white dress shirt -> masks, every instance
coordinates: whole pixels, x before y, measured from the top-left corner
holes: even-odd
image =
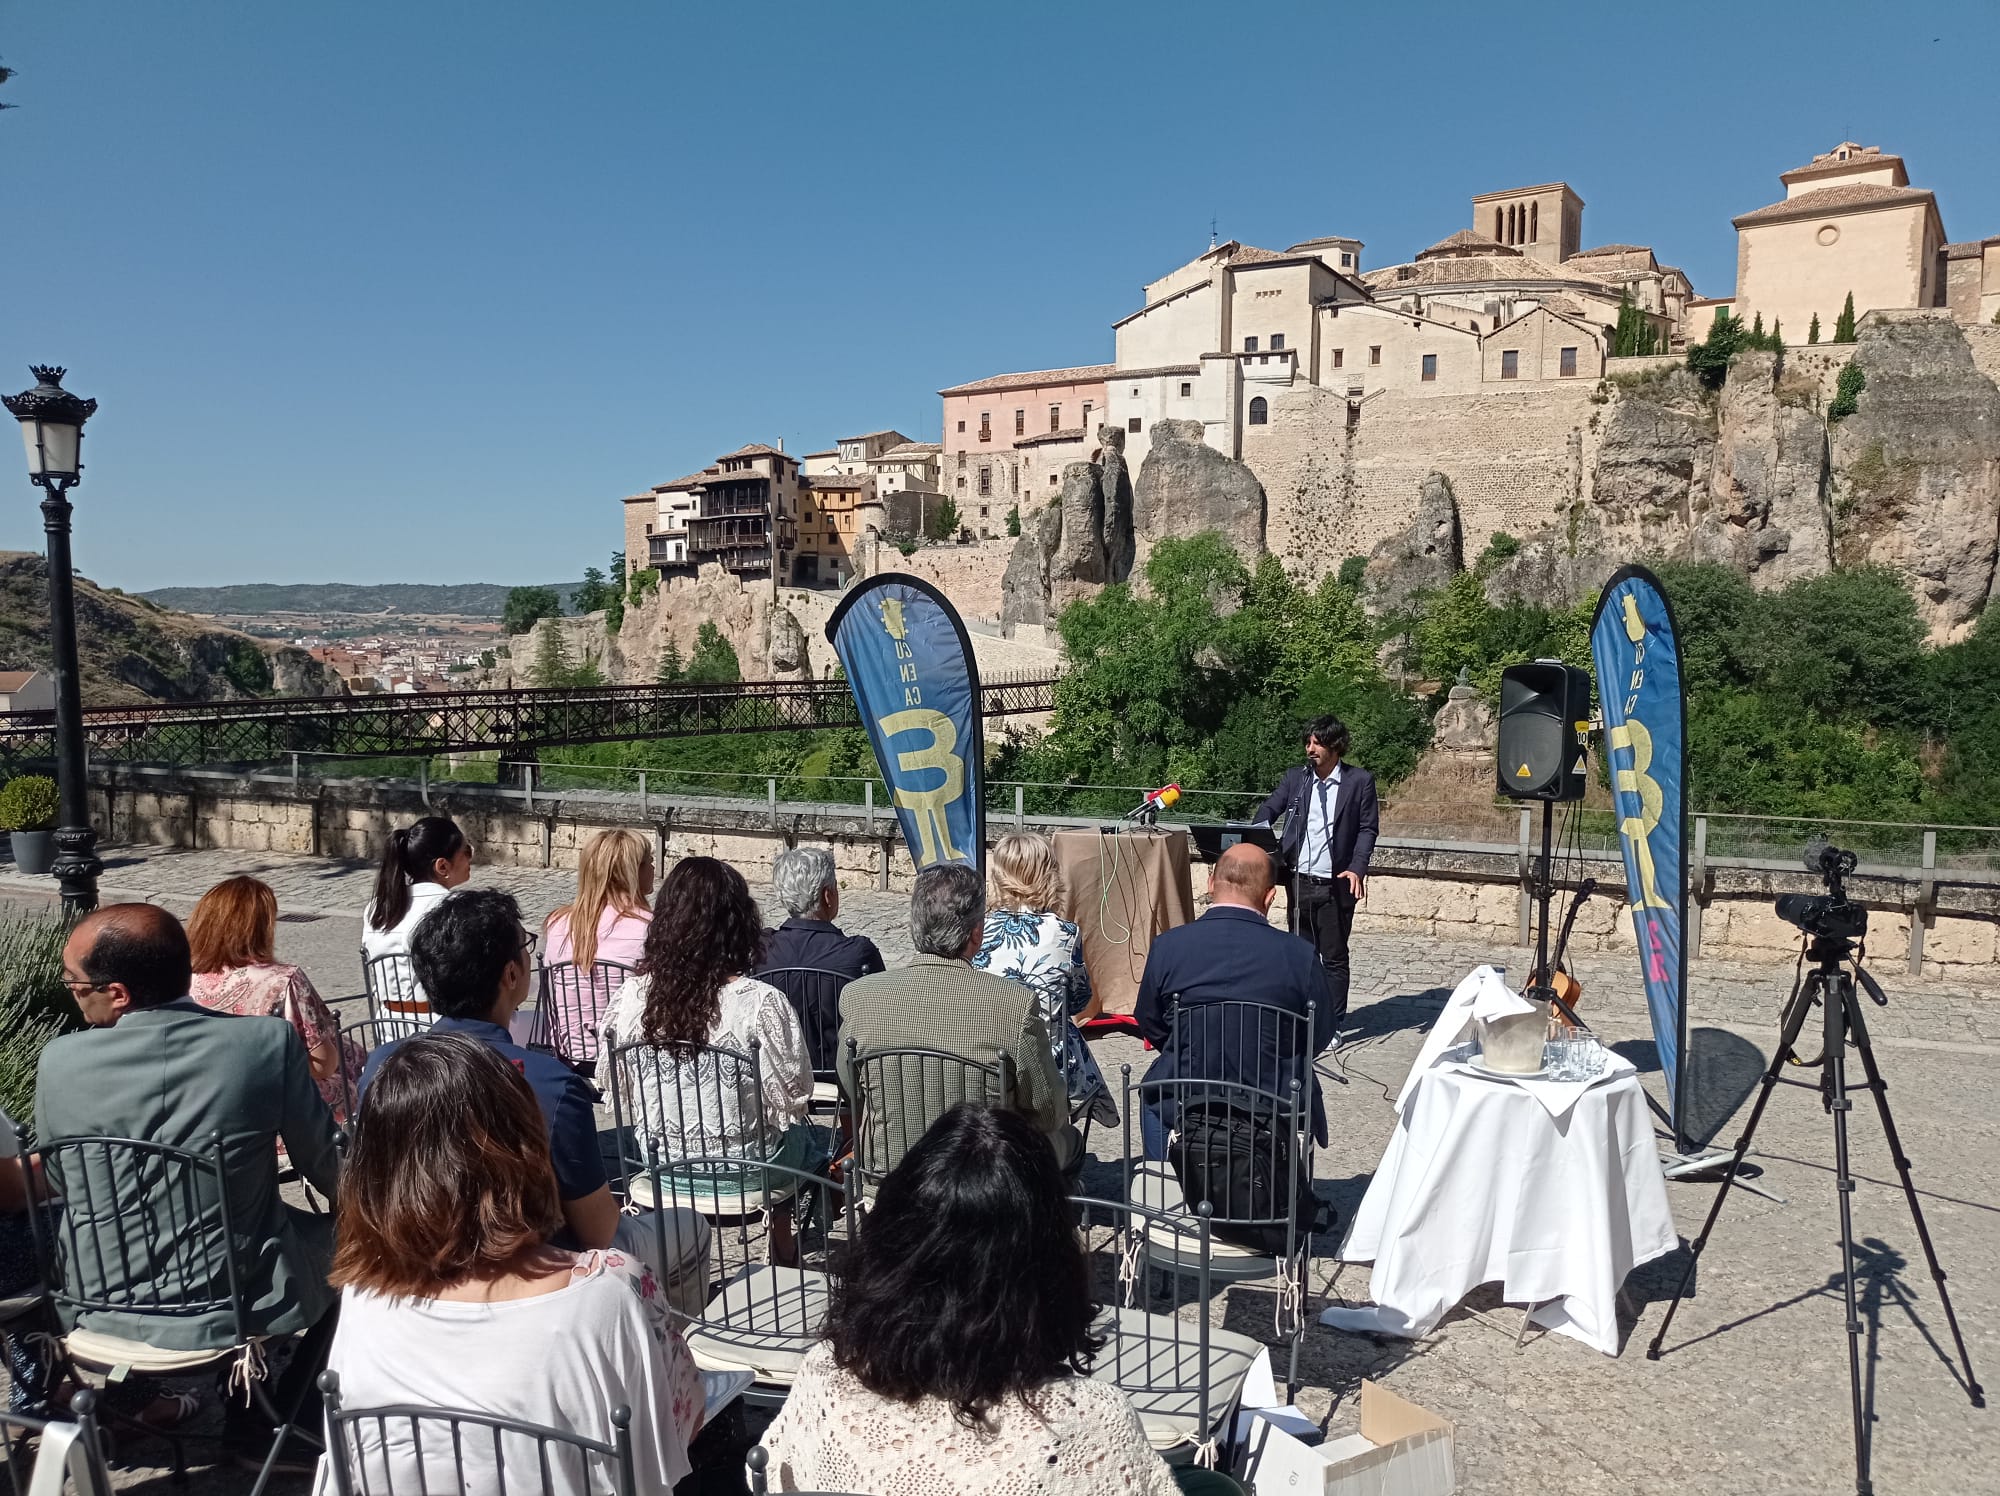
[[[1305,876],[1331,879],[1335,872],[1330,854],[1330,830],[1337,807],[1343,768],[1337,763],[1327,776],[1313,776],[1307,783],[1306,834],[1299,853],[1298,869]]]

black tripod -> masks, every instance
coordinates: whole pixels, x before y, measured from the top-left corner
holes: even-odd
[[[1798,920],[1811,934],[1806,958],[1815,964],[1795,989],[1785,1014],[1780,1042],[1702,1229],[1693,1244],[1680,1286],[1645,1354],[1656,1361],[1673,1316],[1682,1301],[1775,1086],[1780,1082],[1818,1090],[1834,1124],[1836,1186],[1839,1214],[1858,1496],[1871,1496],[1870,1443],[1861,1387],[1861,1321],[1857,1310],[1850,1198],[1855,1187],[1849,1165],[1847,1115],[1852,1106],[1845,1071],[1845,1048],[1853,1043],[1867,1079],[1862,1089],[1872,1092],[1898,1176],[1963,1369],[1965,1388],[1974,1407],[1985,1406],[1946,1287],[1946,1278],[1924,1220],[1906,1157],[1886,1099],[1886,1084],[1876,1062],[1858,1001],[1857,984],[1880,1006],[1888,999],[1857,958],[1855,940],[1824,928],[1847,911],[1865,921],[1865,913],[1845,900],[1836,871],[1828,877],[1835,898],[1820,901],[1819,919]],[[1794,1061],[1797,1042],[1815,1005],[1823,1012],[1823,1049],[1818,1059],[1796,1062],[1822,1071],[1818,1082],[1791,1079],[1782,1073]]]

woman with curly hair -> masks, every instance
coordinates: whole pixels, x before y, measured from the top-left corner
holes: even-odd
[[[715,858],[696,856],[679,861],[662,883],[635,976],[618,989],[605,1016],[599,1066],[632,1102],[642,1150],[650,1143],[663,1164],[692,1158],[764,1161],[801,1169],[809,1164],[814,1140],[806,1119],[813,1081],[805,1035],[797,1012],[781,991],[748,975],[759,963],[764,936],[760,910],[740,872]],[[785,1212],[774,1212],[772,1255],[782,1262],[791,1256],[790,1222]],[[712,1167],[703,1176],[719,1192]]]

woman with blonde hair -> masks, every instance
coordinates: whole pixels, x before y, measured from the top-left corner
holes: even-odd
[[[639,962],[652,918],[648,903],[654,884],[654,862],[648,838],[630,829],[605,829],[588,839],[580,855],[576,898],[550,914],[545,924],[543,946],[545,968],[574,967],[575,971],[552,973],[549,993],[549,1039],[558,1052],[578,1065],[594,1065],[597,1032],[614,993]],[[599,961],[624,969],[600,974],[593,967]]]
[[[274,945],[278,904],[272,888],[256,878],[238,875],[213,886],[197,903],[186,925],[194,972],[189,995],[206,1009],[238,1016],[281,1016],[291,1023],[305,1045],[313,1078],[337,1120],[346,1121],[348,1109],[337,1023],[305,973],[298,966],[275,962]]]
[[[1001,837],[992,848],[989,863],[991,890],[982,946],[971,965],[1025,985],[1037,995],[1042,1016],[1052,1038],[1055,1058],[1066,1078],[1073,1103],[1088,1104],[1093,1116],[1109,1125],[1117,1120],[1108,1087],[1073,1018],[1089,1006],[1091,990],[1077,925],[1054,912],[1062,899],[1062,877],[1051,839],[1037,832],[1012,832]]]

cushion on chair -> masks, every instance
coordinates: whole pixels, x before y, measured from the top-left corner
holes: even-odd
[[[747,1164],[742,1175],[694,1176],[667,1169],[667,1196],[673,1208],[693,1210],[704,1216],[733,1219],[757,1214],[790,1199],[797,1192],[796,1183],[789,1175],[772,1174]],[[644,1209],[657,1209],[661,1192],[649,1172],[634,1173],[627,1184],[627,1199]]]
[[[1090,1373],[1092,1380],[1119,1386],[1139,1415],[1150,1443],[1159,1451],[1201,1440],[1225,1425],[1239,1399],[1245,1379],[1264,1347],[1258,1342],[1235,1332],[1210,1328],[1206,1372],[1210,1429],[1198,1429],[1202,1372],[1197,1324],[1135,1308],[1102,1310],[1092,1329],[1107,1340]]]
[[[1199,1241],[1194,1228],[1198,1219],[1187,1205],[1180,1182],[1169,1164],[1159,1161],[1145,1161],[1133,1172],[1132,1201],[1151,1210],[1188,1221],[1191,1229],[1182,1232],[1148,1219],[1147,1234],[1155,1264],[1164,1266],[1169,1262],[1192,1273],[1199,1269]],[[1227,1281],[1236,1279],[1279,1275],[1277,1259],[1210,1235],[1211,1276]]]
[[[838,1110],[843,1103],[843,1097],[838,1083],[831,1080],[815,1080],[811,1100],[811,1107],[816,1110]]]
[[[72,1359],[94,1369],[110,1370],[121,1367],[135,1373],[161,1376],[194,1372],[224,1362],[239,1353],[235,1346],[220,1349],[186,1350],[157,1347],[141,1342],[79,1328],[66,1334],[63,1344]]]
[[[749,1370],[766,1385],[790,1386],[806,1351],[821,1337],[829,1302],[826,1275],[815,1271],[750,1263],[731,1276],[710,1300],[701,1319],[683,1327],[683,1337],[698,1366],[705,1370]]]

